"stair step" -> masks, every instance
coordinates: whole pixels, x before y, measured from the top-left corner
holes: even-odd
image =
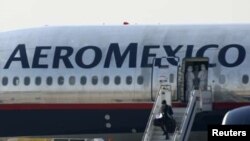
[[[166,136],[164,135],[160,136],[152,136],[152,137],[151,141],[163,141],[161,140],[167,141],[166,138]],[[172,136],[169,136],[169,140],[171,140]]]
[[[160,136],[152,136],[152,140],[154,140],[165,139],[167,137],[164,135]]]

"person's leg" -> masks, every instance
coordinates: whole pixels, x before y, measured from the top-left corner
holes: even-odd
[[[169,137],[168,132],[166,132],[166,138],[168,141]]]
[[[160,126],[162,130],[164,133],[165,135],[167,132],[167,131],[164,125],[163,124]]]
[[[166,133],[165,131],[166,139],[169,139],[168,128],[167,129],[168,125],[167,127],[168,121],[169,120],[165,120],[165,125],[164,123],[165,127],[165,129]]]

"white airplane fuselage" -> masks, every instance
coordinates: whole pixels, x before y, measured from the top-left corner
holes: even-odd
[[[220,105],[219,110],[224,110],[225,104],[232,105],[232,103],[249,103],[250,89],[249,85],[250,35],[250,25],[169,25],[163,26],[99,26],[47,27],[4,32],[0,33],[0,101],[1,105],[0,112],[4,117],[0,121],[3,128],[0,128],[0,136],[60,134],[65,133],[86,133],[143,132],[151,109],[154,97],[159,87],[159,77],[164,74],[172,88],[172,94],[173,100],[184,100],[177,95],[177,77],[178,66],[183,58],[198,57],[208,57],[210,62],[207,66],[208,74],[208,84],[211,88],[214,96],[215,107]],[[154,62],[157,58],[174,57],[180,58],[167,58],[166,62],[169,68],[160,67]],[[10,121],[13,127],[6,129]],[[26,131],[21,128],[28,123]],[[25,122],[26,117],[33,120]],[[41,123],[44,118],[47,123]],[[22,119],[16,119],[18,115]],[[138,120],[143,121],[138,124]],[[126,124],[129,120],[130,124]]]

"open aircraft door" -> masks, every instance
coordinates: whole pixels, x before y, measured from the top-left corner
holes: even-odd
[[[187,102],[188,98],[188,94],[187,93],[192,90],[200,90],[207,91],[208,85],[208,70],[209,58],[205,57],[193,57],[191,58],[185,58],[182,60],[182,64],[181,68],[178,73],[179,77],[177,86],[178,92],[177,96],[179,101],[180,100],[184,102]],[[191,74],[191,78],[187,75]],[[203,77],[206,79],[201,78],[199,77]]]

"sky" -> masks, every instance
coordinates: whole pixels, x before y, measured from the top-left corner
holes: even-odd
[[[149,25],[162,24],[192,24],[237,23],[250,23],[250,0],[0,0],[0,31],[31,27],[67,25],[122,25],[125,21],[132,25],[136,24],[140,25],[151,24]]]

